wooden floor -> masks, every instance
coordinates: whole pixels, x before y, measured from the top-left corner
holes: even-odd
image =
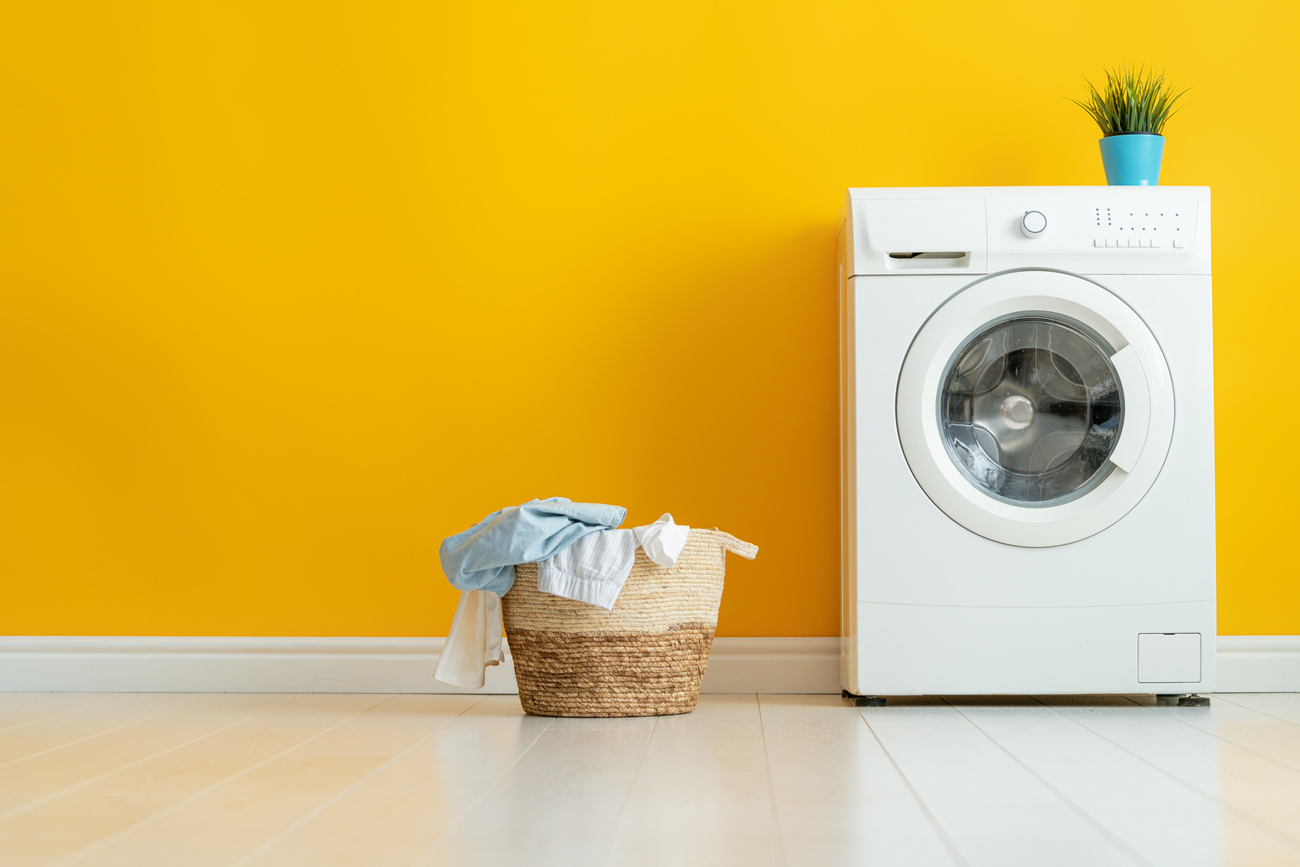
[[[1210,709],[1166,707],[1140,697],[892,701],[889,707],[857,710],[830,696],[711,695],[690,715],[624,720],[568,720],[524,716],[514,696],[342,695],[0,694],[0,866],[40,865],[465,865],[471,867],[555,865],[997,865],[1300,865],[1300,694],[1216,696]]]

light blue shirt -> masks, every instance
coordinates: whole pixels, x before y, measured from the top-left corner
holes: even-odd
[[[514,585],[516,564],[545,560],[589,534],[617,527],[623,522],[627,511],[623,507],[588,503],[574,503],[566,498],[554,497],[505,508],[493,513],[472,527],[442,541],[439,553],[443,569],[451,584],[462,591],[485,590],[503,596]]]

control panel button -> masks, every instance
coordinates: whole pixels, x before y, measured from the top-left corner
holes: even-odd
[[[1111,238],[1107,238],[1105,243],[1108,248],[1113,248],[1118,246],[1118,243],[1117,239]]]
[[[1128,238],[1127,241],[1126,246],[1130,248],[1135,248],[1139,246],[1139,241],[1135,238]]]
[[[1139,246],[1141,247],[1148,248],[1152,246],[1152,243],[1149,239],[1143,238],[1139,240]]]
[[[1175,238],[1172,242],[1172,246],[1177,249],[1182,249],[1185,245],[1183,240]]]
[[[1158,248],[1162,247],[1162,241],[1159,239],[1151,239],[1150,246],[1153,248]]]
[[[1037,238],[1044,232],[1047,227],[1047,219],[1044,213],[1036,210],[1026,211],[1022,218],[1020,227],[1023,234],[1029,238]]]
[[[1099,238],[1094,238],[1094,247],[1105,247],[1105,239]]]

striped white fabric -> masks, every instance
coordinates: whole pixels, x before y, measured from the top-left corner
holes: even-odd
[[[607,610],[612,609],[634,564],[637,545],[635,534],[632,529],[616,529],[590,534],[547,560],[539,562],[538,589],[544,592],[596,605]]]
[[[642,546],[653,561],[666,568],[673,566],[685,544],[690,527],[674,524],[671,514],[666,514],[653,524],[630,529],[606,530],[588,535],[550,558],[539,563],[538,576],[538,589],[544,592],[592,604],[607,610],[612,610],[634,564],[636,549]]]

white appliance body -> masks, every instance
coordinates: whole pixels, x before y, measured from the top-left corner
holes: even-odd
[[[1209,189],[1184,187],[851,189],[840,239],[842,523],[842,686],[857,695],[1190,693],[1214,690],[1216,619],[1212,338]]]

